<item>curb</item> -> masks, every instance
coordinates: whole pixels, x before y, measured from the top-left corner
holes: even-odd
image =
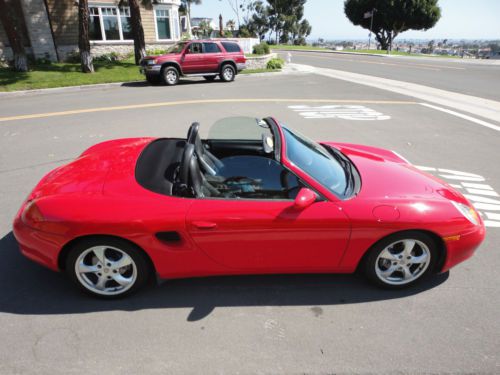
[[[146,83],[145,79],[139,81],[134,81],[116,82],[110,83],[94,84],[74,86],[70,86],[51,88],[41,89],[23,90],[8,92],[0,92],[0,98],[5,97],[13,97],[29,95],[38,95],[59,93],[70,92],[75,92],[87,90],[112,88],[113,87],[122,86],[126,84],[141,83]],[[260,73],[243,74],[239,75],[240,77],[251,76],[256,76],[258,77],[266,75],[270,73],[274,74],[278,74],[283,73],[283,69],[279,70],[281,71]]]
[[[94,84],[74,86],[70,86],[51,88],[42,89],[24,90],[8,92],[0,92],[0,98],[5,97],[12,97],[28,95],[45,94],[57,93],[62,92],[74,92],[91,89],[102,88],[102,89],[114,87],[132,83],[139,83],[143,82],[142,80],[140,81],[136,81],[116,82],[110,83]]]

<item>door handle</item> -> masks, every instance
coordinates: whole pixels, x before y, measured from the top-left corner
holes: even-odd
[[[192,223],[195,227],[202,230],[206,230],[215,229],[217,226],[217,224],[213,222],[203,221],[196,221]]]

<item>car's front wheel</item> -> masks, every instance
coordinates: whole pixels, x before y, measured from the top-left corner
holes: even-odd
[[[180,78],[179,72],[175,67],[171,66],[169,67],[165,67],[162,72],[163,82],[167,85],[171,86],[175,85],[179,82],[179,78]]]
[[[226,82],[230,82],[234,80],[235,78],[236,73],[234,68],[232,65],[228,64],[222,66],[221,71],[220,78],[221,76],[222,81]]]
[[[66,260],[66,271],[71,280],[84,291],[98,297],[107,298],[113,298],[120,297],[138,290],[146,283],[150,275],[150,268],[141,249],[124,240],[104,237],[102,238],[86,239],[76,243],[71,250]]]
[[[365,275],[378,286],[391,289],[397,289],[409,286],[415,284],[423,279],[432,272],[435,267],[438,256],[438,248],[434,239],[427,234],[421,232],[411,231],[394,234],[384,239],[374,245],[365,258],[363,264]]]

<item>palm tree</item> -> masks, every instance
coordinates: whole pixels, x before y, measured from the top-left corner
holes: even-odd
[[[79,24],[79,48],[81,64],[81,68],[82,72],[87,73],[93,73],[94,69],[90,50],[89,33],[89,15],[88,0],[79,0],[78,6]]]
[[[235,30],[236,26],[235,21],[231,19],[232,20],[228,20],[226,24],[226,28],[230,30],[232,33]]]
[[[27,56],[25,50],[23,40],[23,35],[19,20],[13,6],[8,6],[4,0],[0,0],[0,20],[8,37],[9,43],[14,55],[14,68],[16,71],[25,72],[28,70]]]
[[[182,5],[183,5],[186,10],[187,22],[188,23],[187,28],[189,36],[191,37],[191,4],[193,4],[198,5],[202,3],[202,0],[181,0]]]

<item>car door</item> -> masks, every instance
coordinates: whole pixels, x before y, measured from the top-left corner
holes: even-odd
[[[203,42],[203,65],[201,68],[203,72],[213,73],[218,71],[219,65],[221,61],[222,63],[223,58],[223,54],[221,50],[217,44],[213,42]]]
[[[201,64],[203,56],[202,55],[202,44],[198,42],[193,42],[186,47],[181,60],[182,69],[184,74],[192,74],[200,72]]]
[[[296,207],[293,200],[284,197],[293,197],[302,186],[298,178],[276,161],[268,158],[255,156],[235,156],[222,159],[224,166],[219,177],[231,182],[229,186],[239,192],[231,193],[232,198],[204,198],[194,199],[186,217],[187,230],[197,246],[215,261],[227,267],[254,272],[328,270],[337,265],[347,245],[350,234],[350,222],[344,213],[335,203],[324,200],[316,202],[305,208]],[[253,199],[247,197],[259,197]]]
[[[227,200],[223,199],[196,199],[187,213],[187,229],[196,245],[213,260],[227,267],[258,272],[272,271],[315,270],[328,270],[338,265],[348,242],[350,231],[349,220],[338,206],[331,202],[317,202],[302,210],[295,208],[293,201]]]

